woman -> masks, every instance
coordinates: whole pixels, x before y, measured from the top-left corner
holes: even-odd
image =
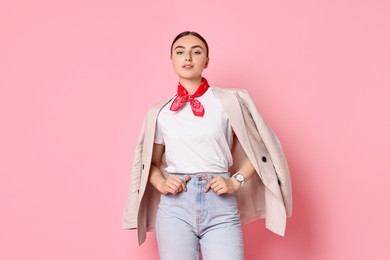
[[[284,236],[286,218],[291,215],[292,206],[290,177],[283,151],[278,140],[259,114],[250,96],[243,90],[210,87],[202,72],[209,64],[209,51],[207,41],[197,33],[188,31],[180,34],[175,38],[171,46],[171,58],[174,69],[179,79],[178,92],[174,97],[151,108],[145,120],[141,134],[135,153],[129,193],[122,225],[128,229],[138,228],[139,240],[140,245],[145,239],[145,231],[156,230],[160,259],[199,259],[199,245],[204,259],[244,259],[241,225],[258,218],[266,218],[266,227],[276,233]]]

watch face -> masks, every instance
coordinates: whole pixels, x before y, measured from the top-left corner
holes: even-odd
[[[244,176],[240,174],[238,174],[237,176],[236,174],[236,178],[239,182],[243,182],[244,180]]]

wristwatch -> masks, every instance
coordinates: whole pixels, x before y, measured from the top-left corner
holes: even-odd
[[[240,173],[238,172],[234,174],[233,177],[239,182],[241,187],[243,186],[245,179],[245,177]]]

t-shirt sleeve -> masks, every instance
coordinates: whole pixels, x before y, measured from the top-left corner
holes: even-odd
[[[161,126],[159,124],[159,120],[157,120],[156,127],[154,142],[154,143],[159,144],[165,144],[164,141],[163,135],[161,131]]]

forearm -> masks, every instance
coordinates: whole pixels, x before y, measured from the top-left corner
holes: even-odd
[[[238,171],[240,173],[244,176],[245,180],[246,181],[247,181],[253,176],[256,171],[251,162],[249,159],[246,159],[245,163],[242,166]]]
[[[160,164],[162,156],[164,149],[164,145],[160,144],[154,144],[153,149],[151,166],[149,174],[149,181],[157,190],[161,192],[161,188],[162,184],[165,180],[164,176],[163,175],[160,170]]]
[[[249,180],[254,175],[256,171],[251,162],[249,159],[246,159],[246,160],[243,165],[239,168],[237,172],[244,176],[245,182]],[[233,184],[234,190],[237,190],[241,188],[241,186],[240,182],[237,181],[235,177],[231,177],[230,181],[231,180]]]
[[[149,177],[149,181],[157,190],[161,192],[161,186],[166,179],[165,179],[158,166],[151,164],[151,167]]]

